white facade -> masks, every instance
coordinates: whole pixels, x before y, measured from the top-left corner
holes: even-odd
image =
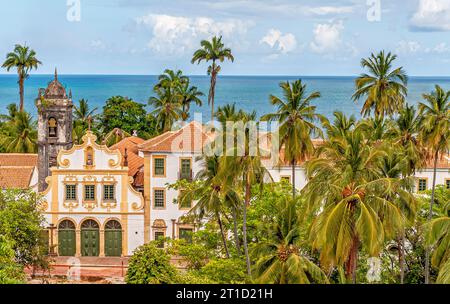
[[[74,224],[76,232],[76,257],[93,253],[84,253],[82,247],[86,245],[83,241],[83,221],[92,220],[97,223],[99,240],[93,246],[99,246],[93,254],[100,256],[108,255],[108,249],[105,253],[105,232],[108,221],[116,221],[119,225],[122,232],[119,238],[122,244],[115,244],[121,247],[121,256],[128,256],[132,254],[133,250],[144,243],[144,200],[142,194],[134,190],[131,184],[133,179],[128,176],[128,168],[121,166],[122,157],[119,151],[111,151],[105,146],[100,146],[95,143],[96,137],[89,131],[83,138],[83,144],[74,146],[68,151],[60,151],[57,162],[58,166],[51,169],[52,175],[47,178],[48,188],[42,193],[44,202],[42,207],[48,224],[52,224],[57,228],[54,235],[55,243],[59,245],[58,239],[60,226],[63,221],[68,220]],[[95,239],[97,234],[93,234]]]

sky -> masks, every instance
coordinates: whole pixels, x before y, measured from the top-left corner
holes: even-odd
[[[356,75],[361,73],[360,59],[383,49],[398,54],[397,65],[403,66],[409,75],[422,76],[448,76],[450,69],[450,0],[235,0],[50,0],[40,1],[17,0],[9,1],[2,11],[0,34],[0,56],[13,49],[16,43],[25,43],[35,50],[43,64],[36,73],[50,74],[56,66],[61,74],[161,74],[166,68],[183,70],[186,75],[206,75],[207,64],[194,65],[190,63],[193,52],[199,47],[201,39],[207,39],[215,35],[222,35],[224,43],[231,48],[235,58],[234,63],[224,62],[222,66],[222,75]]]

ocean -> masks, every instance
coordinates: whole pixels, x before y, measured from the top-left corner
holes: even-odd
[[[236,103],[236,107],[249,111],[255,110],[259,116],[275,110],[269,102],[269,94],[281,96],[280,82],[301,78],[307,85],[308,92],[317,91],[321,92],[321,98],[314,101],[318,112],[330,118],[336,109],[359,118],[362,102],[354,103],[351,98],[354,91],[354,77],[348,77],[311,76],[305,77],[283,76],[221,76],[218,80],[216,90],[216,107],[230,103]],[[117,95],[125,96],[147,105],[149,97],[153,94],[152,88],[157,81],[157,76],[119,75],[58,75],[59,80],[68,89],[72,89],[73,99],[75,104],[82,98],[89,100],[90,108],[97,108],[99,113],[109,97]],[[410,77],[408,85],[408,103],[415,104],[422,100],[422,94],[427,93],[434,89],[435,83],[450,91],[450,77]],[[39,88],[45,88],[49,82],[53,79],[54,75],[32,75],[25,81],[25,108],[35,116],[37,112],[35,102]],[[0,113],[5,113],[7,104],[19,101],[18,92],[17,77],[13,75],[0,75]],[[210,80],[207,76],[191,76],[191,83],[196,86],[207,95]],[[191,112],[202,112],[204,121],[209,120],[210,110],[205,95],[203,107],[191,106]],[[151,110],[148,105],[147,110]]]

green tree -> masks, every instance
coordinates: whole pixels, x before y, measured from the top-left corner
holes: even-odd
[[[19,89],[20,99],[20,111],[24,111],[24,84],[25,80],[29,77],[29,72],[33,69],[37,69],[39,65],[43,64],[36,58],[36,52],[25,45],[24,46],[17,44],[14,49],[14,51],[7,54],[5,62],[2,65],[2,67],[9,71],[14,68],[17,70],[18,78]]]
[[[262,284],[298,284],[321,283],[327,283],[328,279],[321,269],[311,261],[304,253],[302,246],[301,230],[302,222],[301,216],[298,212],[298,199],[286,197],[284,200],[277,201],[271,220],[262,230],[269,236],[266,240],[258,242],[252,251],[252,254],[256,260],[254,275],[256,282]]]
[[[368,69],[368,74],[362,74],[355,80],[356,90],[352,97],[356,101],[362,98],[366,98],[361,113],[366,116],[370,114],[373,109],[376,117],[382,117],[394,114],[402,108],[407,92],[407,84],[408,78],[402,67],[398,68],[393,68],[393,63],[397,56],[390,53],[386,54],[382,51],[375,55],[373,52],[369,58],[361,60],[361,67]]]
[[[422,117],[421,126],[421,139],[422,141],[433,155],[433,174],[432,189],[430,205],[428,219],[431,220],[433,215],[433,207],[435,194],[436,180],[437,164],[440,154],[448,153],[450,145],[450,91],[445,92],[440,86],[436,85],[435,90],[429,94],[424,94],[423,97],[426,101],[419,103],[419,112]],[[425,283],[429,284],[429,259],[430,251],[428,247],[426,252],[425,279]]]
[[[200,91],[198,89],[196,86],[191,86],[190,83],[189,78],[187,81],[180,84],[178,88],[178,93],[180,97],[180,101],[182,108],[181,117],[183,121],[186,121],[189,117],[190,106],[193,101],[197,106],[202,106],[202,102],[200,98],[201,97],[205,95]]]
[[[154,241],[141,246],[135,250],[129,261],[129,265],[125,280],[127,284],[172,284],[176,282],[177,274],[177,269],[170,264],[170,258],[167,252],[163,249],[158,248]]]
[[[296,80],[294,83],[286,82],[279,84],[283,91],[284,98],[282,99],[273,95],[270,96],[271,104],[277,107],[277,112],[272,114],[268,114],[262,117],[263,120],[271,120],[278,121],[279,125],[278,135],[280,149],[284,150],[285,160],[289,162],[292,168],[292,192],[294,198],[296,193],[295,182],[295,169],[297,164],[305,160],[314,153],[314,146],[311,137],[316,134],[321,134],[321,130],[314,124],[318,119],[322,119],[322,116],[316,113],[316,107],[310,104],[312,101],[320,97],[320,92],[314,92],[307,96],[306,84],[302,84],[302,80]]]
[[[232,54],[231,49],[225,47],[225,46],[222,42],[222,37],[213,37],[211,41],[205,40],[201,40],[201,48],[194,52],[191,62],[192,64],[196,62],[198,64],[203,61],[207,62],[212,61],[212,64],[208,67],[207,74],[211,76],[210,84],[210,88],[208,96],[208,104],[211,105],[211,121],[214,117],[214,111],[215,89],[217,80],[217,76],[221,70],[221,66],[216,63],[219,62],[223,62],[227,59],[234,62],[234,57]]]
[[[37,137],[36,122],[32,118],[30,114],[24,111],[14,113],[14,116],[11,121],[7,122],[4,126],[3,125],[5,133],[0,135],[0,144],[5,152],[10,153],[35,153],[37,150]]]
[[[156,121],[159,131],[163,133],[171,130],[174,123],[182,117],[182,112],[181,107],[182,107],[179,96],[175,92],[168,88],[157,89],[156,94],[158,96],[152,96],[149,100],[149,105],[153,107],[152,115],[156,116]]]
[[[40,211],[40,199],[37,193],[30,190],[5,190],[0,193],[0,230],[2,235],[13,242],[12,244],[15,254],[15,258],[17,262],[24,266],[33,266],[39,261],[43,259],[43,245],[41,239],[41,234],[44,223],[44,218]]]
[[[383,245],[386,235],[401,228],[403,215],[401,210],[394,200],[398,197],[392,194],[401,192],[403,183],[398,178],[389,178],[381,175],[379,167],[381,159],[385,154],[379,147],[367,145],[362,131],[358,127],[347,132],[346,136],[331,137],[321,145],[317,152],[317,157],[307,162],[305,166],[308,183],[303,190],[309,210],[315,217],[310,232],[310,237],[313,247],[320,250],[321,264],[326,267],[345,266],[346,279],[355,281],[356,275],[358,253],[362,247],[371,256],[378,256]]]
[[[13,242],[9,240],[4,236],[0,233],[0,284],[19,284],[24,283],[25,279],[25,275],[24,271],[23,266],[15,262],[15,256],[14,251],[12,245]]]
[[[139,136],[147,137],[147,134],[154,134],[153,126],[147,115],[144,104],[138,103],[126,97],[118,96],[114,96],[107,100],[102,113],[98,116],[99,124],[102,128],[102,133],[107,134],[116,128],[120,129],[130,134],[137,130]]]

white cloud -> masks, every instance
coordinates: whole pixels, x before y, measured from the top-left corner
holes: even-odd
[[[314,29],[313,32],[314,37],[312,42],[310,44],[312,51],[319,54],[331,53],[339,50],[342,45],[342,40],[341,33],[344,28],[343,21],[339,21],[332,23],[317,24]]]
[[[352,6],[321,6],[319,7],[307,7],[305,8],[307,13],[317,15],[331,15],[331,14],[335,15],[340,14],[345,14],[352,13],[356,7]]]
[[[403,40],[398,43],[396,51],[398,53],[405,53],[403,54],[412,53],[416,53],[421,49],[421,45],[419,42],[415,41],[407,41]]]
[[[425,53],[433,53],[442,54],[450,52],[450,47],[447,43],[443,42],[439,43],[434,47],[432,48],[427,48],[425,49]]]
[[[230,19],[222,21],[217,21],[208,17],[202,17],[192,18],[176,16],[151,14],[144,16],[135,19],[137,26],[144,26],[150,29],[153,35],[147,46],[155,52],[171,55],[182,54],[187,51],[191,51],[199,46],[199,41],[203,39],[207,39],[215,35],[221,35],[225,38],[228,47],[241,47],[244,42],[243,39],[252,23],[235,19]]]
[[[410,20],[410,26],[412,30],[421,31],[450,31],[450,0],[420,0],[418,8]]]
[[[272,48],[284,54],[291,52],[295,50],[297,46],[297,42],[295,37],[292,33],[288,33],[284,34],[280,31],[275,29],[270,29],[264,37],[260,40],[260,44],[264,43],[268,45]]]

